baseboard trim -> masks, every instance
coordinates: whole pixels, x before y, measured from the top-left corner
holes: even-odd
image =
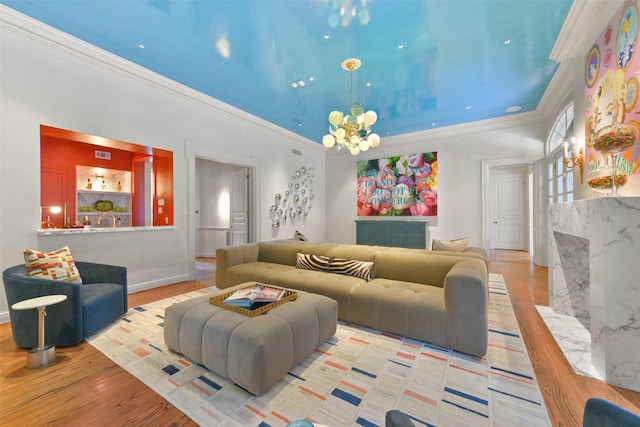
[[[140,283],[128,286],[128,293],[130,294],[159,287],[178,283],[190,280],[189,279],[187,274],[182,275],[146,282]]]
[[[159,287],[178,283],[188,281],[188,274],[183,274],[185,275],[181,275],[163,279],[140,283],[133,285],[128,286],[128,292],[129,294]],[[5,311],[0,313],[0,324],[9,323],[10,319],[9,312]]]

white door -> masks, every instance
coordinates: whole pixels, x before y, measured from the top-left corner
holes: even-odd
[[[231,245],[238,245],[248,243],[249,239],[248,226],[248,183],[249,177],[248,170],[243,169],[232,173],[231,186]]]
[[[492,229],[492,249],[525,250],[525,186],[526,182],[524,166],[511,167],[495,168],[491,173],[492,201],[492,216],[493,220]]]

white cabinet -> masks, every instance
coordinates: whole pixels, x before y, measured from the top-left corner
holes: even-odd
[[[78,222],[82,223],[84,218],[88,217],[92,227],[102,227],[123,226],[131,226],[131,193],[125,192],[93,191],[77,190],[76,210],[77,208],[76,217]],[[100,224],[97,223],[100,219]]]
[[[113,169],[103,169],[77,165],[76,170],[76,224],[82,224],[85,217],[89,219],[92,227],[111,227],[115,226],[124,227],[132,226],[132,202],[131,183],[131,172]]]

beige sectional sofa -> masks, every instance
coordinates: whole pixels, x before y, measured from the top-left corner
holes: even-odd
[[[423,341],[476,356],[484,356],[487,349],[488,276],[486,254],[481,250],[472,250],[465,253],[359,245],[319,243],[285,240],[226,247],[217,250],[216,284],[220,288],[227,288],[241,283],[254,281],[328,296],[338,302],[338,319]],[[340,274],[321,269],[304,269],[298,254],[313,255],[334,261],[345,260],[362,261],[365,267],[373,263],[369,280],[347,274]]]

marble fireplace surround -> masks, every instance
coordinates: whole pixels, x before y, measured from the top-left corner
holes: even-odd
[[[591,334],[591,363],[594,369],[607,383],[640,392],[640,197],[605,197],[550,205],[549,214],[549,304],[554,313],[573,316],[589,329]]]

